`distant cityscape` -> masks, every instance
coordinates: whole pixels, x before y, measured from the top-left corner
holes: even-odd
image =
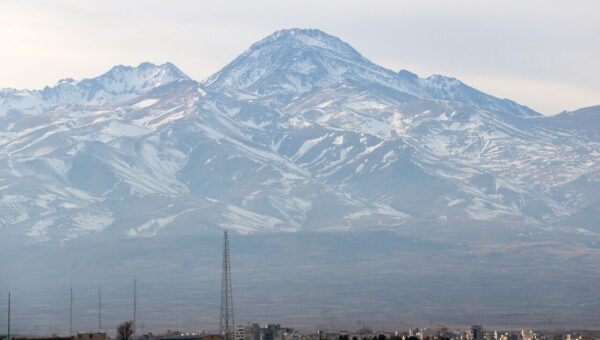
[[[236,340],[591,340],[600,339],[600,330],[513,330],[487,329],[480,325],[474,325],[466,329],[455,328],[451,326],[439,325],[434,328],[414,328],[406,330],[390,331],[377,331],[367,328],[362,328],[355,331],[327,331],[305,332],[277,324],[267,324],[263,326],[255,323],[250,325],[237,325],[234,335],[222,335],[200,330],[191,333],[174,330],[168,330],[162,334],[149,333],[140,335],[134,334],[129,338],[124,339],[118,335],[112,336],[104,332],[90,332],[78,333],[72,336],[59,336],[55,334],[44,336],[11,335],[9,340],[152,340],[222,340],[230,337]],[[0,340],[7,340],[7,334],[0,335]]]

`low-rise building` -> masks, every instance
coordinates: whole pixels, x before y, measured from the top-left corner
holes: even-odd
[[[84,332],[80,333],[77,333],[76,339],[79,340],[107,340],[107,336],[106,333],[102,332]]]
[[[221,335],[213,334],[192,334],[190,335],[169,335],[160,337],[159,336],[160,340],[223,340],[223,337]]]

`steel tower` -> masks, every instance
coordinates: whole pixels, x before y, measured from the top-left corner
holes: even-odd
[[[224,235],[223,262],[222,267],[222,278],[221,297],[220,320],[220,333],[223,337],[224,340],[233,340],[235,335],[234,330],[235,326],[232,293],[231,279],[230,262],[229,249],[228,232],[225,230]]]

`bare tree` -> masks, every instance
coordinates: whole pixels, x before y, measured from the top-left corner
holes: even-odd
[[[131,336],[133,333],[133,322],[131,321],[125,321],[120,324],[117,330],[117,339],[120,340],[130,340]]]

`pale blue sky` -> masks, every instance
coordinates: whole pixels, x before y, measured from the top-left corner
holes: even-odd
[[[0,87],[37,88],[55,84],[60,78],[71,77],[76,79],[97,76],[117,64],[136,65],[144,61],[159,63],[171,61],[195,80],[202,80],[217,71],[256,41],[281,28],[318,28],[347,42],[372,61],[393,70],[408,69],[422,77],[437,74],[453,76],[479,89],[499,97],[509,98],[547,115],[600,103],[600,1],[416,1],[371,0],[367,1],[134,1],[62,1],[30,2],[0,0],[0,39],[2,46],[0,57]]]

